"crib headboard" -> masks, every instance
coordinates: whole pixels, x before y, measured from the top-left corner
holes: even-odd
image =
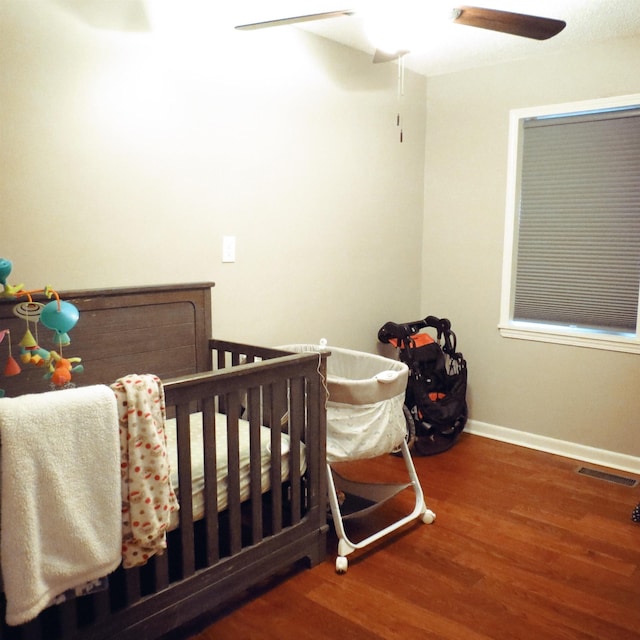
[[[190,284],[168,285],[59,292],[61,298],[74,304],[80,311],[79,321],[70,333],[71,344],[62,349],[64,358],[81,357],[84,371],[73,376],[73,382],[78,386],[100,383],[108,384],[128,373],[153,373],[162,378],[170,378],[211,369],[211,354],[207,344],[211,334],[211,282]],[[10,329],[13,356],[23,370],[19,375],[8,377],[2,374],[9,352],[7,339],[0,346],[0,386],[8,397],[50,390],[50,381],[43,379],[47,370],[20,362],[20,342],[26,330],[26,322],[12,313],[17,300],[1,299],[0,304],[0,330]],[[50,330],[38,324],[37,342],[46,350],[55,349]],[[48,299],[34,296],[34,300],[48,303]]]

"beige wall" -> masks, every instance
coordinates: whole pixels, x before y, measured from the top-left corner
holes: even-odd
[[[0,16],[0,93],[2,140],[0,147],[0,255],[15,262],[11,280],[35,288],[50,283],[60,289],[214,280],[214,328],[218,337],[263,343],[314,342],[325,336],[332,344],[374,350],[378,326],[394,316],[414,316],[418,311],[423,206],[425,78],[408,73],[404,103],[405,141],[400,145],[395,121],[397,110],[397,66],[372,64],[370,57],[292,28],[242,34],[218,3],[186,1],[149,3],[174,12],[154,16],[153,34],[117,33],[92,29],[62,8],[74,4],[60,0],[3,0]],[[237,236],[237,262],[221,263],[222,235]]]
[[[475,421],[640,456],[638,356],[504,339],[497,332],[504,219],[508,113],[513,108],[640,92],[640,42],[611,42],[582,51],[423,80],[409,73],[402,107],[405,118],[405,143],[398,143],[396,65],[373,65],[367,56],[293,29],[238,33],[216,3],[217,16],[195,15],[195,0],[181,0],[178,14],[159,16],[154,34],[126,34],[93,30],[63,10],[64,0],[3,0],[0,16],[0,255],[15,262],[11,281],[38,288],[47,282],[61,289],[214,280],[214,327],[216,336],[262,343],[309,342],[326,336],[332,344],[375,351],[377,328],[388,319],[407,320],[430,314],[450,316],[469,362],[471,416]],[[237,236],[237,263],[221,264],[222,235]]]
[[[501,338],[498,329],[505,208],[509,110],[513,109],[628,94],[640,93],[640,40],[622,40],[578,51],[428,79],[428,99],[425,182],[425,230],[422,290],[422,313],[450,315],[459,334],[460,346],[469,360],[471,416],[476,421],[640,457],[640,360],[634,355]]]

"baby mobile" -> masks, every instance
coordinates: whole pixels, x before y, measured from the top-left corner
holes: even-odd
[[[44,289],[27,291],[23,289],[23,285],[9,285],[7,281],[12,269],[12,262],[0,257],[0,298],[11,299],[27,299],[15,305],[13,311],[15,316],[25,321],[26,325],[25,333],[19,343],[19,359],[23,365],[32,365],[45,369],[44,378],[51,381],[52,385],[59,388],[71,386],[72,373],[80,373],[84,370],[79,357],[63,358],[63,348],[70,344],[69,332],[76,324],[79,318],[79,310],[72,304],[62,300],[54,289],[46,285]],[[23,369],[13,355],[11,333],[10,329],[0,329],[0,343],[6,340],[8,347],[8,358],[3,372],[6,377],[19,375]],[[53,342],[57,346],[57,350],[47,350],[40,346],[38,336],[38,323],[53,331]],[[45,304],[32,300],[34,294],[42,294],[51,301]],[[5,394],[0,388],[0,398]]]

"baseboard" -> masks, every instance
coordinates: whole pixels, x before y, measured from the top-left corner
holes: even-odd
[[[640,458],[628,455],[569,442],[473,420],[469,420],[464,430],[469,433],[569,458],[584,462],[637,474],[640,474]]]

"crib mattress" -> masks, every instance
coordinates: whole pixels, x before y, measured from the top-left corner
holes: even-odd
[[[194,520],[201,519],[205,513],[204,490],[204,451],[201,413],[193,413],[190,420],[190,430],[192,469],[192,499]],[[216,457],[218,510],[223,511],[228,505],[227,423],[225,414],[216,413],[215,427],[216,439]],[[239,419],[240,490],[241,501],[246,501],[250,495],[250,433],[248,421]],[[171,469],[172,484],[181,501],[185,498],[180,495],[178,483],[178,457],[176,423],[175,419],[166,420],[167,447]],[[260,427],[261,455],[261,492],[264,493],[270,489],[271,445],[271,430],[266,427]],[[290,443],[288,435],[284,433],[281,436],[281,478],[283,482],[289,479],[289,459]],[[301,474],[306,470],[305,449],[301,443]],[[171,529],[178,526],[178,513],[172,513]]]

